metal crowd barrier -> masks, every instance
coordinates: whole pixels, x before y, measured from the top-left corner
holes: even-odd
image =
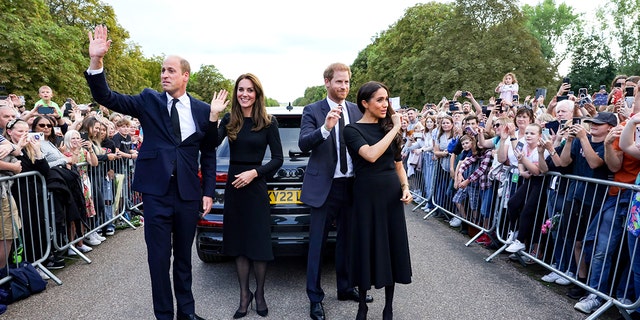
[[[83,173],[81,177],[84,185],[91,191],[90,202],[93,206],[87,205],[87,210],[81,212],[80,231],[76,223],[76,230],[72,233],[66,220],[58,217],[59,223],[52,224],[54,237],[53,246],[56,251],[63,253],[71,249],[75,254],[87,263],[92,263],[88,257],[76,248],[76,244],[92,233],[109,228],[115,228],[116,221],[121,221],[133,229],[137,229],[125,216],[131,208],[140,206],[142,201],[135,203],[133,199],[140,199],[131,188],[134,166],[134,162],[130,159],[119,159],[110,161],[99,162],[94,168],[86,163],[77,164],[78,172]],[[54,209],[52,216],[52,221],[56,221],[56,213]],[[92,212],[90,217],[88,211]]]
[[[443,213],[451,217],[456,217],[480,231],[466,245],[470,244],[484,232],[503,245],[485,260],[490,261],[509,247],[519,234],[526,248],[510,255],[523,264],[538,264],[585,290],[587,294],[594,294],[601,299],[601,304],[587,319],[596,319],[612,306],[617,307],[625,319],[630,319],[628,311],[640,308],[640,299],[636,298],[634,287],[634,263],[637,281],[640,286],[640,240],[627,231],[631,199],[640,191],[640,186],[550,172],[542,176],[526,179],[515,177],[514,168],[505,169],[503,178],[492,181],[491,189],[471,207],[470,198],[466,199],[461,207],[457,208],[453,201],[455,192],[450,174],[441,167],[442,160],[430,162],[423,159],[419,180],[417,188],[412,190],[417,205],[413,210],[420,208],[426,209],[425,219],[436,214]],[[478,207],[489,221],[477,219],[471,212]],[[615,188],[622,188],[622,192],[608,196],[608,192]],[[579,281],[578,277],[586,280]]]
[[[35,267],[41,270],[59,285],[63,282],[43,265],[51,251],[51,238],[49,212],[49,198],[44,177],[36,171],[32,171],[9,176],[0,177],[0,229],[2,233],[0,237],[0,248],[2,260],[2,268],[6,276],[0,280],[2,285],[11,279],[6,269],[21,262],[29,262]]]
[[[131,184],[135,162],[129,159],[99,162],[97,167],[91,167],[84,163],[78,165],[78,170],[86,172],[83,182],[87,184],[91,193],[90,202],[96,214],[91,217],[87,217],[87,211],[81,211],[82,219],[81,228],[72,234],[67,227],[66,215],[56,211],[56,195],[48,188],[46,178],[36,171],[9,176],[0,177],[0,269],[7,268],[23,260],[29,262],[48,276],[59,285],[63,282],[48,269],[45,263],[55,251],[61,256],[66,255],[67,250],[71,250],[87,263],[91,263],[90,259],[76,248],[75,244],[82,240],[91,233],[111,227],[116,228],[115,224],[118,220],[132,228],[136,229],[126,216],[130,210],[135,210],[142,204],[140,196],[131,190]],[[6,271],[0,280],[0,284],[7,283],[11,278]],[[19,259],[13,258],[15,252],[19,252]]]
[[[492,239],[488,236],[495,228],[494,215],[496,204],[494,197],[500,186],[498,181],[490,180],[488,186],[482,189],[478,183],[469,185],[464,195],[460,195],[460,200],[458,204],[453,202],[456,192],[450,172],[446,169],[449,158],[434,159],[433,152],[422,152],[422,161],[419,168],[413,170],[415,173],[409,177],[412,194],[417,204],[411,211],[421,208],[427,212],[423,219],[436,215],[444,214],[448,217],[460,219],[463,228],[468,228],[471,233],[471,239],[466,243],[466,247],[484,235],[484,239]]]

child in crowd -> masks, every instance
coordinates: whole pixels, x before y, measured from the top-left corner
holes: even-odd
[[[500,94],[500,98],[504,101],[509,102],[513,102],[513,96],[518,94],[518,90],[519,88],[515,74],[510,72],[504,75],[503,80],[498,85],[495,89],[495,92]]]
[[[48,107],[53,108],[55,113],[57,113],[59,117],[63,117],[63,112],[60,108],[58,104],[52,101],[53,95],[54,95],[52,89],[48,86],[43,86],[39,88],[38,94],[41,99],[35,103],[34,108],[39,109],[39,107]],[[41,110],[40,113],[45,114]]]
[[[477,159],[478,151],[476,139],[470,135],[463,135],[460,140],[463,150],[460,154],[454,176],[454,187],[457,191],[454,196],[453,199],[459,214],[463,219],[468,219],[464,206],[464,201],[469,198],[470,205],[472,212],[472,216],[477,217],[479,183],[476,181],[471,183],[468,179],[473,171],[478,167]],[[450,226],[457,227],[461,225],[461,220],[457,217],[450,220]],[[462,163],[468,159],[470,159],[471,164],[464,167],[464,172],[460,168]]]

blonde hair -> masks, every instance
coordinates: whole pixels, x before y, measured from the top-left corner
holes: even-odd
[[[507,76],[511,76],[512,80],[513,85],[514,84],[517,83],[517,79],[514,73],[510,72],[506,74],[503,77],[503,82],[505,81]]]

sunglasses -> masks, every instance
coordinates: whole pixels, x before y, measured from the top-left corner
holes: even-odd
[[[38,124],[38,127],[43,128],[50,128],[54,127],[50,124],[47,124],[42,123]]]
[[[500,124],[498,123],[494,124],[493,123],[493,128],[497,128],[500,127]]]

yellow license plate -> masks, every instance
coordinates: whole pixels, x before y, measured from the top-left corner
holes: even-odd
[[[270,198],[270,204],[303,204],[300,200],[300,196],[301,192],[300,190],[268,190],[269,200]]]

